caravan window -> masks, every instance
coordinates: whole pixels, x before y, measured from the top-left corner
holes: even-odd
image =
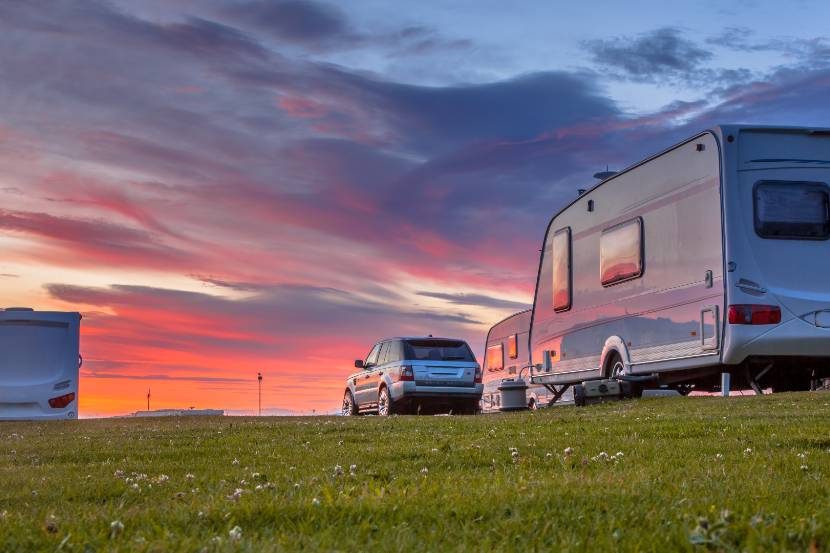
[[[511,359],[516,359],[518,356],[518,335],[513,333],[508,339],[508,354]]]
[[[489,372],[495,372],[503,370],[504,368],[503,347],[501,343],[487,348],[486,355],[486,370]]]
[[[830,238],[830,210],[828,206],[828,188],[824,183],[812,182],[777,181],[760,181],[755,185],[754,194],[755,218],[755,227],[757,234],[763,238],[784,239],[801,239],[824,240]]]
[[[572,301],[571,252],[571,232],[569,226],[556,232],[553,237],[552,244],[553,271],[553,306],[555,311],[565,311],[571,308]]]
[[[607,229],[603,231],[600,240],[600,261],[601,281],[603,286],[609,286],[624,281],[640,277],[643,273],[643,227],[642,218],[637,218]]]

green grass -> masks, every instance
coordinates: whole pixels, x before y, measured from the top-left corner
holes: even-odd
[[[336,550],[345,551],[628,550],[651,551],[826,550],[830,542],[830,393],[808,393],[724,399],[710,397],[629,401],[581,408],[563,407],[532,413],[470,417],[250,418],[132,419],[0,424],[0,551],[79,551],[257,551]],[[241,528],[241,538],[230,538],[232,528]],[[604,451],[610,458],[594,458]]]

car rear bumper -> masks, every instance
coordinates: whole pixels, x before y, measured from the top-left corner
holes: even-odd
[[[475,384],[472,386],[427,386],[419,385],[415,382],[397,382],[392,385],[391,392],[392,399],[395,401],[411,398],[452,399],[465,400],[463,399],[477,400],[481,398],[483,391],[483,384]]]

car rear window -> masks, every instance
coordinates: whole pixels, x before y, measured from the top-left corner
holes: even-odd
[[[828,188],[826,184],[818,182],[790,181],[760,181],[755,185],[754,194],[755,218],[755,228],[758,235],[764,238],[823,240],[830,238],[830,210],[828,206]]]
[[[468,345],[464,341],[447,340],[417,339],[417,340],[406,340],[406,358],[416,360],[455,361],[476,361]]]

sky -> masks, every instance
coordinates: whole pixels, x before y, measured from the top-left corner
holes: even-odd
[[[507,5],[490,0],[352,1],[36,1],[8,0],[0,6],[0,305],[82,312],[80,416],[123,414],[145,408],[147,388],[152,389],[152,407],[220,408],[238,414],[256,411],[256,372],[263,373],[263,412],[273,414],[337,411],[354,359],[364,357],[375,340],[388,336],[429,334],[467,339],[480,359],[488,327],[531,303],[540,247],[547,221],[601,170],[623,168],[717,123],[830,126],[830,5],[819,1],[584,2],[528,1]]]

